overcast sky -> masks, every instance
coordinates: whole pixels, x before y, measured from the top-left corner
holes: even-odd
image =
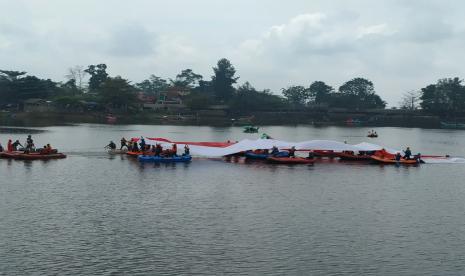
[[[226,57],[233,63],[240,77],[239,84],[249,80],[257,89],[270,88],[278,94],[283,87],[295,84],[307,86],[316,80],[322,80],[336,88],[351,78],[364,77],[373,81],[378,94],[392,106],[396,106],[403,92],[418,89],[443,77],[465,77],[465,1],[394,0],[383,1],[251,0],[177,0],[167,1],[145,0],[0,0],[0,69],[23,70],[40,77],[62,82],[68,68],[75,65],[107,63],[110,75],[120,75],[138,83],[152,74],[166,78],[172,78],[183,69],[189,68],[209,79],[212,74],[212,68],[220,58]]]

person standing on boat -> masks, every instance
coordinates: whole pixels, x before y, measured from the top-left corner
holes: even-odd
[[[13,150],[12,140],[10,139],[9,138],[7,145],[7,150],[8,152],[12,152]]]
[[[31,151],[33,149],[34,145],[33,140],[31,136],[32,135],[28,135],[26,142],[26,150]]]
[[[404,152],[404,159],[409,160],[410,160],[411,155],[412,155],[411,151],[409,147],[408,146]]]
[[[123,137],[122,136],[120,143],[121,144],[120,149],[121,150],[124,148],[122,147],[127,147],[125,148],[129,150],[127,143],[127,140]]]
[[[145,139],[141,136],[140,143],[139,142],[140,149],[141,151],[145,151],[146,147]]]

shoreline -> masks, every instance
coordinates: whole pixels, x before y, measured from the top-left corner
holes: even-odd
[[[81,124],[106,124],[125,125],[132,124],[149,125],[212,126],[223,127],[253,125],[264,126],[285,126],[306,125],[318,127],[336,126],[343,127],[401,127],[412,128],[441,129],[441,117],[420,114],[393,114],[355,113],[341,112],[337,113],[321,112],[257,112],[245,115],[237,114],[208,115],[202,114],[178,114],[156,113],[112,114],[117,120],[109,122],[106,113],[78,113],[56,112],[19,112],[17,113],[0,113],[0,125],[23,127],[35,126],[39,127]]]

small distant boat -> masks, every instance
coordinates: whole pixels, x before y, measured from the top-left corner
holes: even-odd
[[[256,126],[252,126],[248,125],[250,126],[244,126],[243,132],[246,133],[257,133],[259,129],[260,128]]]
[[[315,162],[314,159],[310,159],[301,157],[269,157],[268,156],[267,161],[271,163],[282,164],[312,164]]]
[[[139,161],[142,162],[165,163],[183,163],[190,162],[192,158],[190,155],[174,156],[170,157],[152,156],[143,155],[139,155],[138,158]]]
[[[377,138],[378,136],[378,134],[376,133],[369,133],[367,136],[367,137],[372,138]]]
[[[465,124],[461,123],[447,122],[440,122],[441,126],[441,128],[448,129],[465,129]]]
[[[117,117],[110,114],[109,114],[104,118],[106,118],[106,122],[110,124],[116,123],[117,119]]]

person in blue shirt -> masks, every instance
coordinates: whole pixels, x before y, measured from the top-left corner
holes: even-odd
[[[408,146],[404,152],[404,159],[409,160],[410,160],[411,155],[412,155],[411,151],[409,147]]]

